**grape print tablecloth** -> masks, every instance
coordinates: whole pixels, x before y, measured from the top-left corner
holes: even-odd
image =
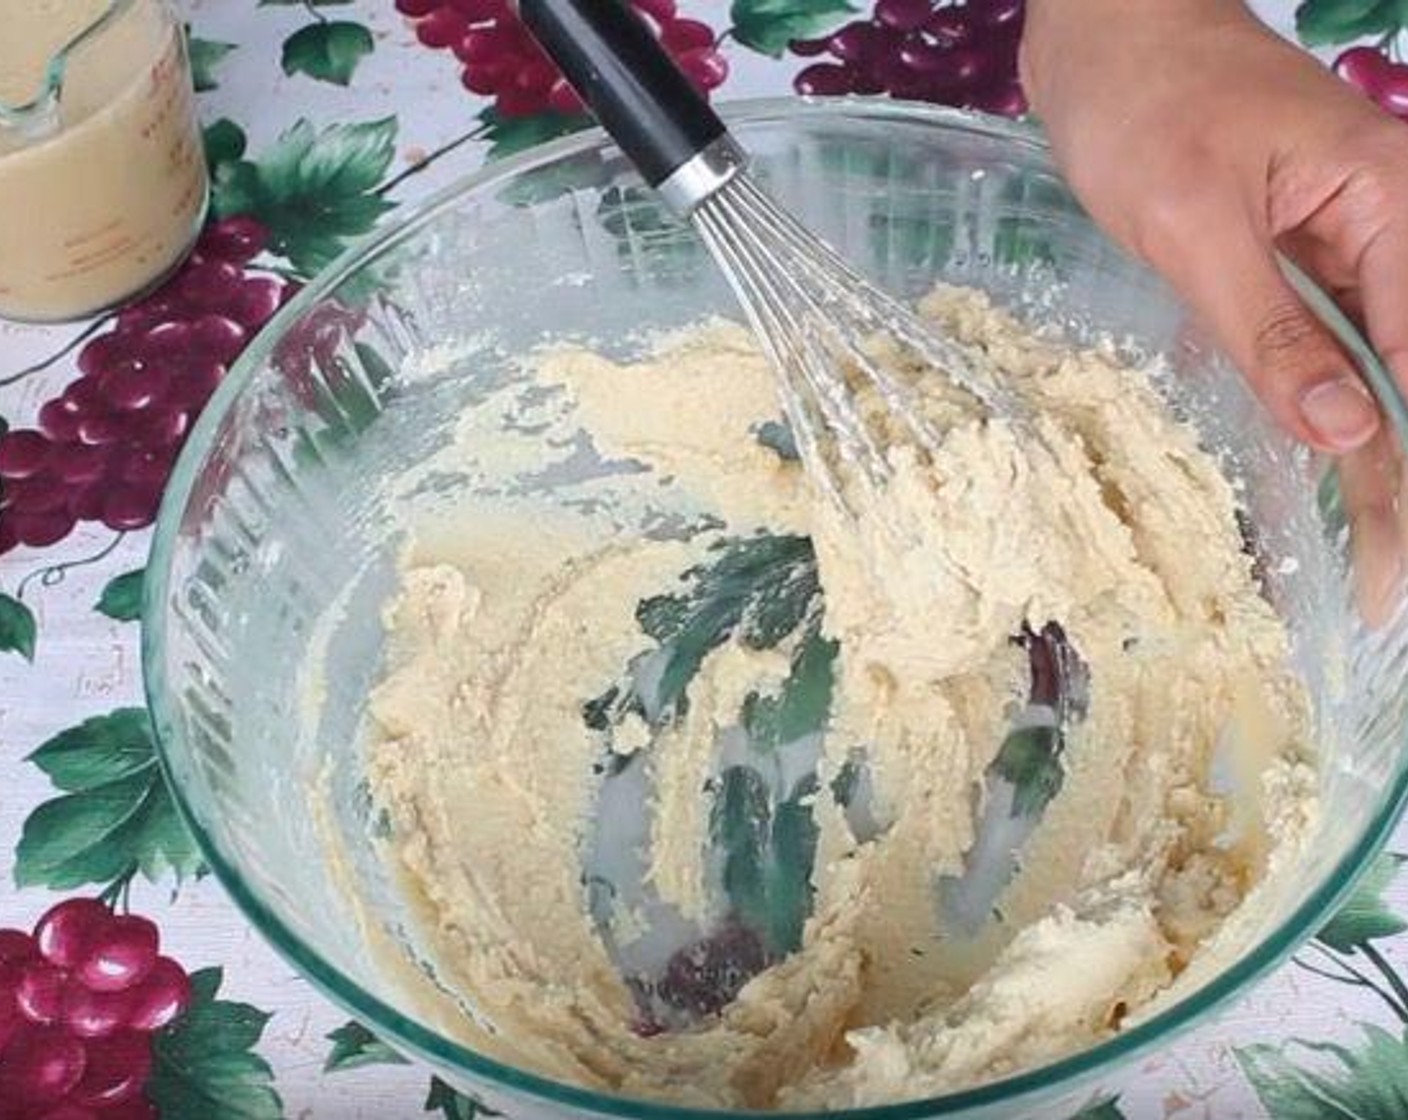
[[[151,520],[170,466],[191,421],[253,334],[291,292],[380,219],[490,160],[582,125],[579,103],[506,18],[502,0],[188,0],[185,11],[214,188],[212,212],[195,256],[156,292],[113,316],[52,328],[0,325],[0,646],[0,1120],[208,1120],[468,1118],[488,1111],[396,1055],[327,1001],[262,944],[205,869],[174,810],[156,765],[140,685],[137,612]],[[1408,881],[1389,853],[1320,937],[1219,1019],[1147,1059],[1121,1094],[1093,1092],[1085,1118],[1408,1118]],[[717,100],[783,94],[887,93],[1020,114],[1026,105],[1013,73],[1021,0],[636,0],[687,72]],[[1408,8],[1394,0],[1265,0],[1260,14],[1389,108],[1408,105],[1408,68],[1396,60]],[[1390,848],[1408,850],[1407,831]]]

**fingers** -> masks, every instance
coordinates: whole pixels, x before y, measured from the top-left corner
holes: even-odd
[[[1399,497],[1402,487],[1404,467],[1390,432],[1385,428],[1365,446],[1339,460],[1341,494],[1349,526],[1354,588],[1359,611],[1366,624],[1375,628],[1387,622],[1398,602],[1408,564],[1408,525],[1401,513]]]
[[[1332,227],[1339,235],[1341,258],[1358,272],[1353,278],[1368,336],[1400,387],[1408,394],[1408,185],[1401,183],[1401,175],[1362,172],[1340,194],[1341,211]],[[1405,464],[1395,434],[1386,424],[1378,436],[1360,450],[1339,463],[1341,487],[1350,529],[1355,592],[1361,614],[1370,627],[1386,624],[1400,599],[1408,569],[1408,521],[1402,499]]]
[[[1251,355],[1245,367],[1254,389],[1281,423],[1300,438],[1327,452],[1344,453],[1362,446],[1374,435],[1380,422],[1377,409],[1366,387],[1313,315],[1290,290],[1268,284],[1265,290],[1248,296],[1245,310]]]
[[[1371,237],[1361,253],[1359,282],[1365,322],[1371,341],[1401,387],[1408,394],[1408,189],[1405,189],[1404,198],[1385,213],[1386,221]]]
[[[1270,243],[1259,238],[1257,223],[1234,204],[1179,203],[1177,211],[1140,244],[1151,263],[1166,275],[1207,322],[1277,421],[1296,437],[1326,452],[1344,453],[1366,445],[1381,422],[1376,405],[1349,358],[1278,273]],[[1228,197],[1209,186],[1208,198]]]
[[[1364,307],[1360,292],[1359,260],[1347,260],[1343,246],[1305,230],[1295,230],[1278,238],[1278,246],[1323,288],[1335,303],[1361,331],[1365,330]]]

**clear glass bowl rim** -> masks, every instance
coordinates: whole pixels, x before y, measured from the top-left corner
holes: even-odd
[[[244,880],[238,868],[203,827],[186,794],[174,780],[168,756],[174,740],[173,699],[164,687],[171,563],[185,509],[222,422],[271,355],[280,337],[309,309],[365,265],[471,195],[496,189],[526,172],[595,150],[608,155],[617,149],[599,128],[591,128],[497,161],[445,187],[353,245],[282,308],[240,356],[204,410],[177,461],[160,508],[147,566],[142,615],[142,665],[158,756],[177,806],[216,878],[263,939],[325,995],[370,1028],[436,1064],[487,1079],[512,1092],[525,1093],[560,1105],[640,1120],[784,1115],[793,1120],[917,1120],[999,1105],[1028,1094],[1081,1085],[1153,1049],[1202,1020],[1287,959],[1331,915],[1388,838],[1408,798],[1408,764],[1400,768],[1381,807],[1330,877],[1254,950],[1189,997],[1108,1040],[1049,1064],[969,1089],[898,1104],[835,1111],[771,1113],[691,1108],[601,1093],[573,1086],[488,1058],[403,1015],[331,965],[293,933]],[[719,107],[731,124],[786,124],[809,120],[891,122],[1002,140],[1054,170],[1049,145],[1034,125],[963,111],[878,98],[790,98],[743,99]],[[1341,334],[1354,329],[1343,319],[1333,326]],[[1343,341],[1361,349],[1368,345],[1358,336]]]

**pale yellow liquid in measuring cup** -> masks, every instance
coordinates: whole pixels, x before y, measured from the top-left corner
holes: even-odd
[[[123,15],[71,55],[59,107],[60,129],[36,140],[0,125],[0,316],[32,320],[70,319],[105,308],[148,287],[180,260],[195,236],[206,203],[207,181],[181,33],[155,0],[136,0]],[[0,100],[13,108],[38,94],[46,67],[54,52],[105,12],[108,0],[0,0]]]

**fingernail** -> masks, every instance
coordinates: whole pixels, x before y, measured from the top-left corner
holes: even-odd
[[[1364,386],[1356,378],[1342,378],[1316,384],[1303,394],[1300,401],[1301,412],[1307,423],[1324,443],[1339,451],[1353,450],[1367,442],[1377,429],[1379,421],[1377,408]]]

